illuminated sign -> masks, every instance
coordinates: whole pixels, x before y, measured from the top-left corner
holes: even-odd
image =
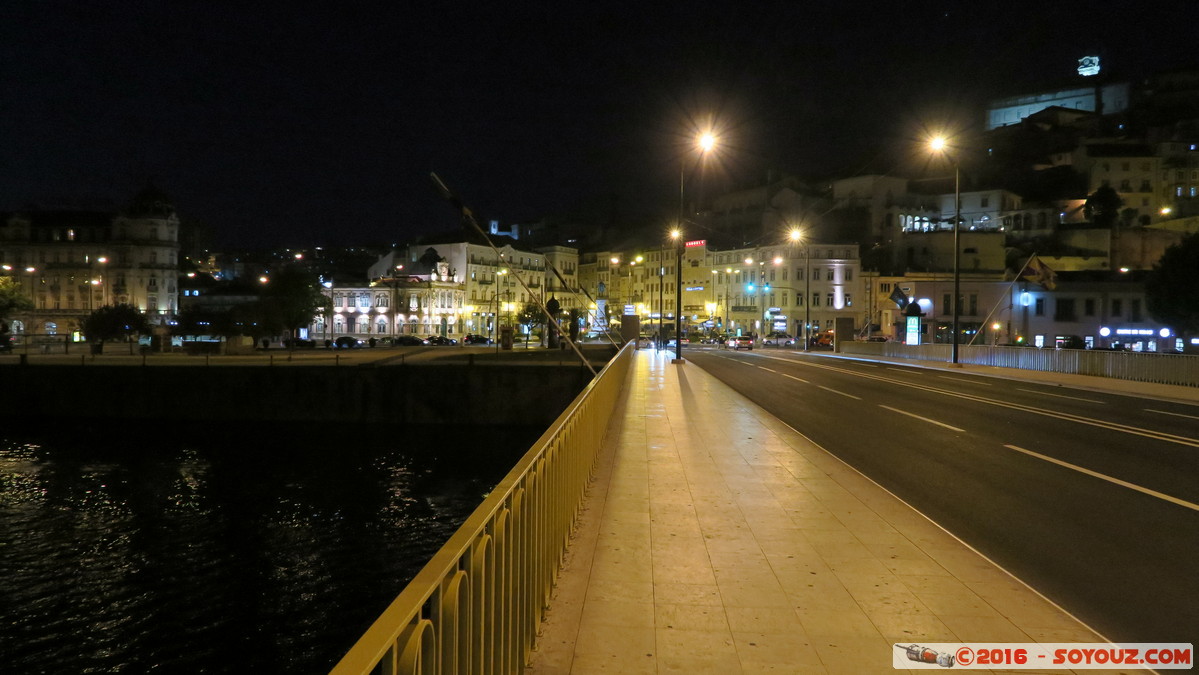
[[[701,291],[705,290],[705,286],[700,286],[696,287],[685,287],[686,292],[687,291]]]
[[[684,244],[686,248],[687,247],[706,246],[706,240],[692,240],[694,241],[689,241]]]
[[[1084,56],[1078,60],[1078,66],[1077,70],[1080,76],[1090,76],[1097,75],[1100,71],[1100,60],[1099,56]]]
[[[1149,329],[1117,328],[1115,333],[1118,335],[1145,335],[1150,336],[1154,335],[1154,330]]]
[[[920,340],[920,317],[906,317],[906,336],[905,343],[911,345],[918,345]]]

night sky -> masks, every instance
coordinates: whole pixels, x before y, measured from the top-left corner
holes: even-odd
[[[811,177],[891,172],[929,128],[980,129],[982,101],[1070,80],[1079,57],[1099,53],[1108,71],[1125,78],[1154,69],[1194,65],[1199,3],[1188,1],[1120,2],[960,2],[516,3],[250,2],[9,0],[0,7],[0,210],[104,201],[124,203],[149,180],[173,196],[182,218],[204,223],[224,246],[384,244],[457,226],[456,214],[434,189],[428,173],[436,172],[482,220],[528,221],[554,215],[608,222],[650,222],[677,210],[679,177],[694,129],[714,124],[721,137],[721,152],[696,183],[706,192],[758,182],[774,169]]]

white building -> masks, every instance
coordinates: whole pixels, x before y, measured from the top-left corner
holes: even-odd
[[[33,210],[9,214],[0,220],[0,274],[14,277],[35,305],[31,315],[13,318],[13,333],[70,335],[80,330],[85,317],[103,305],[130,304],[146,314],[151,324],[165,324],[178,310],[177,278],[180,223],[170,197],[150,186],[138,193],[126,208],[118,212],[79,209]]]

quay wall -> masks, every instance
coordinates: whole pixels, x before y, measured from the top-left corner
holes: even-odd
[[[523,425],[549,426],[593,377],[586,368],[562,366],[447,365],[389,366],[222,367],[103,365],[76,366],[50,365],[0,367],[0,384],[5,402],[0,408],[0,419],[45,419],[68,423],[72,420],[165,420],[211,422],[348,422],[398,424]]]

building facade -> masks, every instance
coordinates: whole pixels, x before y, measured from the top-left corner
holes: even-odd
[[[151,324],[164,325],[178,312],[178,264],[180,223],[170,197],[151,186],[139,192],[126,208],[116,212],[74,209],[32,210],[8,214],[0,221],[0,273],[14,277],[35,306],[28,316],[12,318],[13,334],[71,335],[80,331],[87,315],[104,305],[129,304],[144,312]]]

